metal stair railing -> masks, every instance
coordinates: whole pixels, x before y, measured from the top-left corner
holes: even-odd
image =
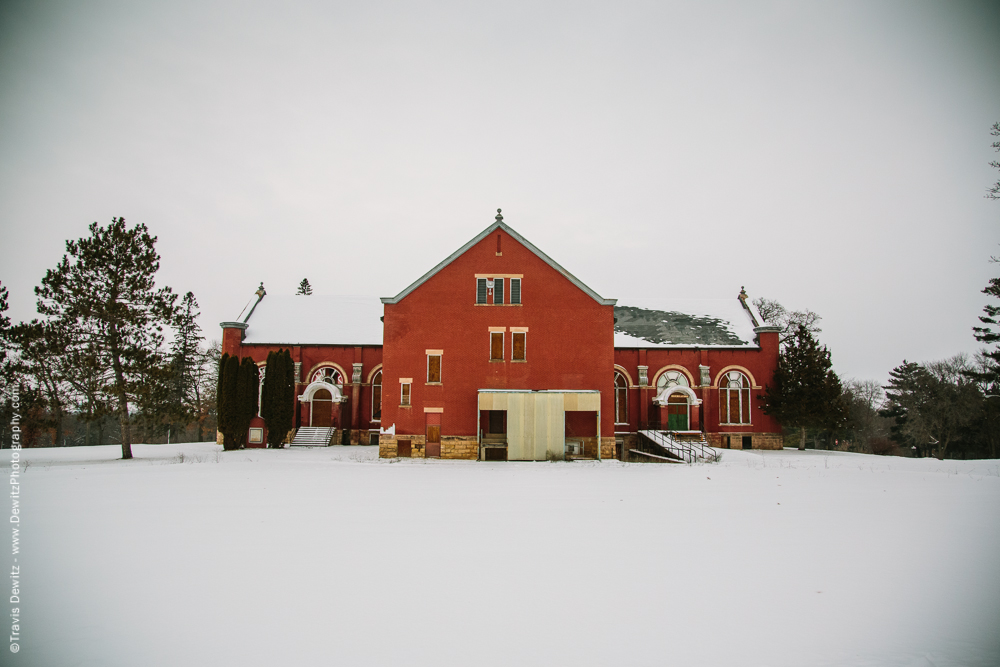
[[[300,427],[297,431],[291,445],[300,446],[329,446],[334,429],[333,427]]]
[[[666,451],[688,463],[692,463],[698,460],[703,460],[709,462],[717,462],[721,455],[708,445],[703,436],[700,440],[688,441],[676,439],[669,431],[653,430],[638,431],[643,436]]]

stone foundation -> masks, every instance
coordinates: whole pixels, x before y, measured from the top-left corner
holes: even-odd
[[[606,437],[601,436],[601,459],[616,459],[616,454],[615,449],[616,439],[614,436]]]
[[[441,459],[479,460],[479,446],[476,438],[469,436],[441,436]],[[380,436],[379,453],[379,458],[395,458],[398,454],[397,442],[401,439],[411,441],[411,458],[424,458],[425,435],[388,435],[384,434]],[[616,438],[612,437],[601,437],[601,458],[606,459],[614,459]],[[583,441],[585,455],[596,458],[596,437],[578,438]]]
[[[783,446],[782,435],[773,433],[706,433],[706,439],[711,447],[722,448],[723,446],[722,440],[724,435],[732,436],[730,449],[743,449],[742,442],[742,436],[750,435],[752,438],[752,449],[781,450]]]
[[[460,436],[442,436],[441,441],[441,459],[456,459],[477,460],[479,457],[479,449],[476,437]]]

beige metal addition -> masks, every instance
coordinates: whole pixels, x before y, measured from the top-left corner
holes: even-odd
[[[565,411],[592,411],[597,413],[598,455],[600,459],[600,391],[574,391],[570,392],[548,391],[499,391],[479,390],[479,410],[505,410],[507,414],[507,460],[544,460],[551,457],[562,459],[565,453]]]

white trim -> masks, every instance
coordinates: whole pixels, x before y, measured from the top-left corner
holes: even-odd
[[[615,372],[620,373],[625,377],[626,381],[626,388],[630,388],[636,386],[633,382],[630,373],[622,366],[614,363],[614,368]]]
[[[511,337],[511,362],[517,362],[519,363],[526,362],[527,352],[527,327],[517,329],[524,329],[516,331],[512,329],[510,339]],[[521,333],[524,337],[523,354],[523,358],[519,359],[514,359],[514,336]]]
[[[695,393],[691,388],[680,385],[675,385],[661,390],[653,400],[654,404],[662,406],[667,404],[667,401],[671,394],[678,393],[686,395],[691,405],[701,405],[703,401]]]
[[[310,383],[299,397],[300,403],[311,403],[313,395],[320,389],[326,389],[330,392],[334,402],[343,402],[347,400],[343,394],[341,386],[321,381]]]
[[[675,370],[684,374],[688,381],[690,386],[697,386],[695,383],[694,378],[690,371],[684,366],[676,364],[669,364],[659,368],[650,380],[650,387],[656,387],[661,375],[668,371]]]
[[[375,423],[381,423],[382,399],[382,393],[383,389],[382,380],[384,376],[382,373],[381,365],[380,363],[376,370],[370,374],[368,383],[371,388],[370,409],[370,422]],[[375,406],[374,397],[374,389],[377,385],[379,389],[379,417],[375,418],[374,411]],[[374,381],[376,375],[379,375],[379,381],[376,385]]]
[[[745,367],[738,365],[730,365],[725,367],[716,374],[713,386],[715,388],[719,388],[722,376],[730,371],[737,370],[744,374],[750,382],[750,389],[762,389],[762,387],[758,386],[755,378]]]
[[[408,382],[400,382],[400,406],[412,406],[412,383]],[[407,396],[407,400],[404,404],[403,399],[403,387],[408,387]]]
[[[325,361],[316,364],[310,369],[305,377],[307,378],[307,382],[312,383],[312,378],[315,373],[324,368],[331,368],[337,371],[340,375],[342,380],[346,382],[348,376],[343,368],[335,362]]]
[[[439,384],[443,383],[443,355],[441,350],[427,350],[426,358],[427,360],[426,365],[425,382],[432,384]],[[439,371],[438,369],[439,378],[432,381],[429,376],[429,363],[430,357],[439,357]]]
[[[506,342],[506,335],[505,331],[495,331],[491,329],[489,333],[489,361],[493,362],[496,361],[506,361],[506,350],[505,346]],[[494,335],[501,335],[501,344],[500,349],[501,353],[501,357],[497,359],[493,357],[493,346],[492,341]]]
[[[617,299],[607,299],[600,296],[548,256],[503,222],[498,220],[411,284],[395,296],[381,298],[382,304],[394,304],[399,302],[408,295],[467,251],[498,229],[505,232],[539,258],[581,290],[600,304],[613,306],[617,303]]]

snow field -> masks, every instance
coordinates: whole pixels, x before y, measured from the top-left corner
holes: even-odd
[[[1000,461],[914,460],[828,452],[727,452],[717,465],[378,460],[375,447],[226,451],[204,444],[134,446],[135,460],[120,461],[117,447],[23,450],[21,538],[22,652],[2,664],[41,665],[707,665],[1000,665]]]

